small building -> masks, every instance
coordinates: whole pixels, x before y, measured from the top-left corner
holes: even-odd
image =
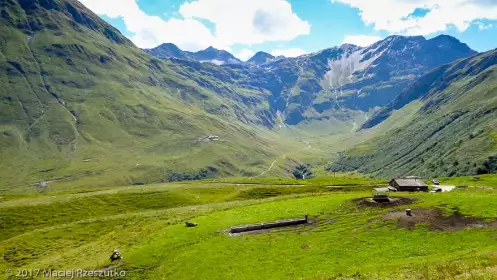
[[[209,135],[211,136],[207,136],[207,139],[211,141],[219,141],[220,139],[220,137],[215,135]]]
[[[405,192],[428,192],[428,187],[425,183],[424,180],[419,177],[408,177],[406,178],[402,178],[392,179],[389,184],[392,189],[393,187],[396,191]]]
[[[373,200],[380,203],[385,202],[390,202],[389,195],[390,189],[388,188],[375,188],[373,191]]]

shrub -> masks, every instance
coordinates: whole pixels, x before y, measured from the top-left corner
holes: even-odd
[[[308,179],[313,178],[313,174],[311,170],[310,172],[310,166],[308,165],[297,165],[294,169],[293,174],[296,179]]]
[[[189,181],[200,180],[208,178],[211,172],[210,170],[202,168],[196,173],[189,173],[183,172],[185,173],[180,173],[174,172],[168,175],[168,177],[167,181],[170,182]]]
[[[477,174],[490,174],[497,173],[497,156],[491,156],[484,162],[483,162],[482,166],[477,169]]]

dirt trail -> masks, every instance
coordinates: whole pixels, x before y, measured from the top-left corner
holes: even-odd
[[[351,132],[355,132],[356,131],[358,127],[356,122],[353,122],[353,126]]]
[[[304,144],[306,144],[308,149],[311,149],[312,148],[311,144],[307,141],[304,140],[304,142],[303,140]]]
[[[274,160],[268,169],[260,174],[256,176],[250,178],[257,178],[262,176],[268,172],[270,172],[274,166],[278,159],[277,159],[275,160]]]

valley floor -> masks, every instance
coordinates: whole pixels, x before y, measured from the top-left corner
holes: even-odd
[[[407,204],[382,207],[365,203],[363,198],[371,196],[371,189],[386,182],[360,178],[318,178],[306,181],[279,179],[247,179],[136,186],[93,191],[22,196],[5,196],[0,199],[0,272],[16,273],[32,269],[64,271],[82,269],[126,272],[124,279],[497,279],[497,175],[476,177],[440,179],[443,185],[453,184],[460,186],[451,192],[410,194],[397,192]],[[309,214],[310,225],[276,229],[256,234],[230,235],[229,228],[233,226],[300,217]],[[113,249],[118,249],[124,258],[119,264],[111,266],[108,259]],[[413,220],[409,220],[403,213],[406,208],[413,209]],[[191,228],[185,226],[185,221],[195,222],[199,226]],[[2,273],[0,279],[18,279]]]

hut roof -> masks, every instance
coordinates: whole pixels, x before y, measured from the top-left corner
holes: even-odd
[[[398,179],[393,179],[400,187],[404,186],[408,187],[412,186],[421,187],[428,187],[422,179],[406,178],[400,178]]]

